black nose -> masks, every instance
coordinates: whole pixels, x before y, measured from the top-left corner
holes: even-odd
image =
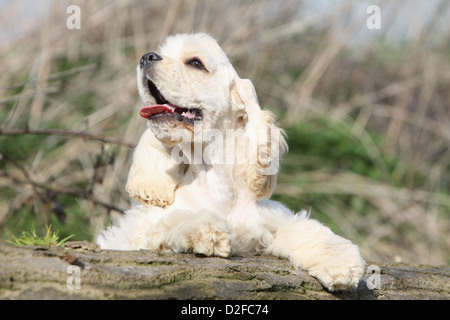
[[[156,53],[154,52],[149,52],[145,54],[144,54],[141,59],[140,62],[140,67],[143,68],[148,66],[153,63],[151,62],[162,60],[163,58]]]

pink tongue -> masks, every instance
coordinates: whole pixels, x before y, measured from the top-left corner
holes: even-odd
[[[139,112],[140,116],[147,119],[156,114],[158,114],[166,112],[166,111],[172,113],[175,111],[175,107],[165,104],[163,105],[158,105],[146,106],[142,108]]]

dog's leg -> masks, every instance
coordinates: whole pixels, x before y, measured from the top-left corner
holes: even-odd
[[[151,249],[157,250],[179,252],[190,252],[207,256],[229,257],[232,252],[233,233],[224,220],[211,213],[193,213],[179,210],[172,212],[158,222],[154,228],[148,232],[146,236],[151,240]]]
[[[324,226],[317,221],[303,217],[294,217],[288,222],[280,226],[276,232],[272,243],[267,249],[269,253],[278,256],[288,258],[293,262],[295,266],[308,271],[313,276],[319,280],[323,286],[332,291],[345,289],[356,287],[362,275],[364,266],[364,262],[360,254],[358,247],[348,240],[336,235],[328,228]]]
[[[152,207],[165,207],[173,203],[175,191],[184,174],[185,169],[184,165],[179,163],[172,158],[170,149],[160,142],[154,135],[150,129],[147,129],[142,135],[134,151],[133,162],[129,172],[126,188],[131,197],[145,206]]]

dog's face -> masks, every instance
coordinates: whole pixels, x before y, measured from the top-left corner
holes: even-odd
[[[148,125],[158,139],[166,144],[177,143],[172,138],[175,130],[186,130],[190,135],[194,133],[194,128],[201,124],[202,129],[221,128],[228,128],[234,122],[231,102],[230,85],[236,73],[222,50],[213,38],[205,34],[183,34],[167,38],[159,53],[151,52],[145,54],[137,67],[137,77],[139,93],[145,105],[140,111],[140,115],[149,120]]]

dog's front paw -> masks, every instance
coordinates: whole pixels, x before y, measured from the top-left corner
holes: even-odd
[[[145,183],[142,179],[133,178],[135,179],[129,178],[126,188],[131,198],[132,198],[136,201],[141,203],[146,206],[155,206],[163,208],[173,203],[174,199],[174,195],[173,188],[165,188],[161,187],[158,189],[152,187],[149,183]]]
[[[146,206],[150,207],[155,206],[163,208],[169,205],[173,202],[173,198],[172,200],[163,199],[163,197],[159,196],[150,196],[144,193],[145,194],[130,194],[131,197],[136,201],[143,204],[145,206]]]
[[[196,229],[191,231],[188,237],[190,242],[189,249],[194,253],[206,256],[212,256],[227,257],[231,255],[231,248],[232,236],[225,223],[219,223],[205,222],[200,225]]]
[[[318,263],[308,269],[309,274],[317,278],[320,283],[329,290],[332,291],[348,289],[357,287],[358,283],[362,276],[364,267],[364,262],[360,254],[358,247],[347,240],[341,239],[345,241],[332,247],[329,252],[325,252],[324,258]]]

